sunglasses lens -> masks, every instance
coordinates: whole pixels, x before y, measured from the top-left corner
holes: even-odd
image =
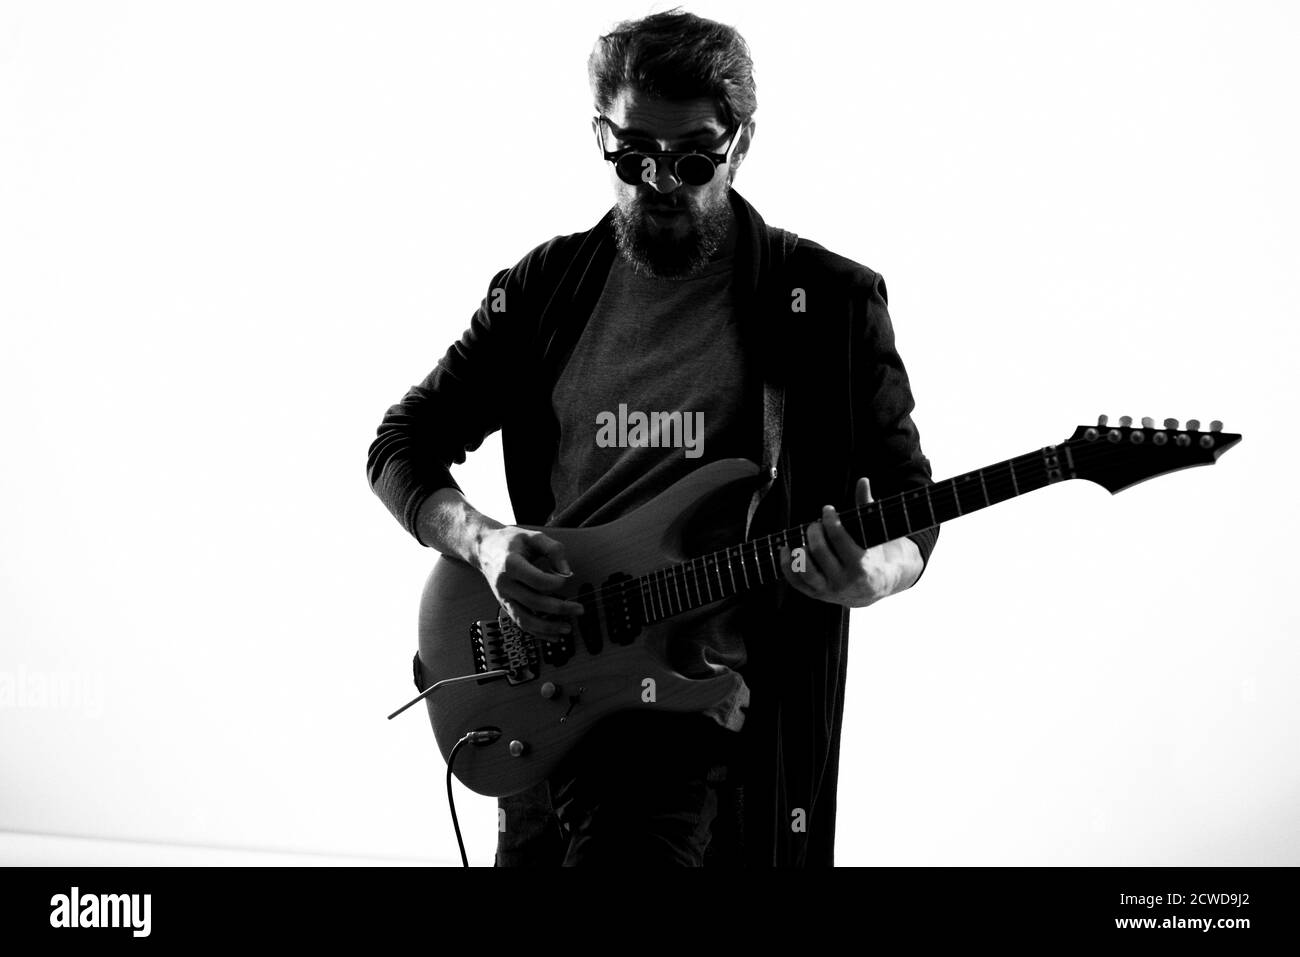
[[[649,181],[642,176],[654,177],[655,165],[652,158],[642,153],[633,152],[624,155],[616,162],[615,167],[617,174],[621,180],[630,185],[635,185]]]
[[[695,186],[703,185],[709,182],[713,177],[715,169],[714,163],[706,157],[696,154],[692,154],[680,157],[676,169],[676,175],[685,184]]]

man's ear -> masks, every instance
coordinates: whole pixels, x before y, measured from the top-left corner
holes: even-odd
[[[739,168],[750,147],[756,127],[756,121],[752,118],[739,129],[736,146],[733,152],[731,166],[733,171]]]

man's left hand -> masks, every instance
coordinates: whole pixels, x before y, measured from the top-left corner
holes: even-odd
[[[915,542],[904,536],[868,549],[859,547],[844,528],[833,506],[826,505],[820,521],[809,524],[805,530],[806,549],[803,557],[804,571],[792,571],[792,556],[788,547],[781,547],[780,558],[783,575],[789,585],[809,597],[854,608],[866,607],[882,598],[910,587],[920,575],[923,565],[919,549]],[[863,476],[858,481],[855,491],[856,506],[872,502],[869,480]]]

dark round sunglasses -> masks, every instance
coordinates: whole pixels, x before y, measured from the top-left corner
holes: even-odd
[[[737,138],[733,133],[724,152],[714,153],[702,150],[682,151],[652,151],[630,147],[612,151],[605,149],[604,128],[612,125],[604,116],[594,117],[601,126],[601,146],[605,160],[613,163],[617,174],[622,181],[630,185],[653,182],[658,174],[659,164],[666,163],[668,171],[683,184],[694,186],[704,185],[711,181],[718,166],[726,163]]]

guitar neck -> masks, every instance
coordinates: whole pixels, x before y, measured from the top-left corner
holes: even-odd
[[[1119,427],[1106,428],[1107,420],[1103,415],[1096,426],[1080,426],[1070,439],[936,483],[908,490],[837,513],[843,526],[859,547],[868,548],[933,527],[1066,479],[1083,478],[1097,483],[1114,493],[1149,478],[1188,467],[1213,463],[1221,453],[1240,441],[1241,435],[1221,432],[1217,421],[1204,433],[1198,431],[1199,422],[1190,419],[1185,430],[1178,431],[1176,420],[1165,420],[1165,429],[1157,429],[1149,418],[1134,428],[1126,416]],[[781,551],[808,547],[802,525],[727,547],[644,575],[633,584],[639,590],[644,622],[650,624],[782,580]]]
[[[1068,449],[1048,446],[1036,451],[926,486],[915,488],[837,513],[843,527],[859,547],[868,548],[921,531],[1073,476]],[[736,596],[783,579],[780,566],[782,549],[808,548],[802,524],[702,555],[642,576],[640,583],[646,623],[661,621],[717,601]]]

